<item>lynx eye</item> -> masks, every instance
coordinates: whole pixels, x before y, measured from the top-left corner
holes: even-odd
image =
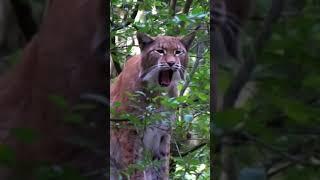
[[[184,52],[181,50],[176,50],[175,53],[176,56],[178,56],[182,54]]]
[[[165,54],[165,50],[161,49],[159,49],[155,51],[161,55],[164,55]]]

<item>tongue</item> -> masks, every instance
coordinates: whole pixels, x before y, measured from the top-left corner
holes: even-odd
[[[170,77],[170,71],[168,70],[169,71],[164,71],[160,72],[160,84],[163,85],[167,86],[170,85],[171,80]]]

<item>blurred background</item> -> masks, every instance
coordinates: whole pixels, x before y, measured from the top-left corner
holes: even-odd
[[[240,49],[237,57],[218,51],[213,52],[215,62],[218,64],[217,81],[218,102],[211,129],[215,137],[211,139],[215,144],[212,153],[214,158],[213,171],[214,178],[225,180],[296,180],[313,180],[320,178],[320,142],[320,95],[320,0],[256,0],[242,10],[251,12],[245,24],[241,26],[238,39],[231,41]],[[238,8],[240,3],[244,4],[245,0],[235,1],[226,0],[229,18],[237,18],[237,11],[231,11]],[[214,40],[213,45],[222,45]],[[223,28],[220,23],[217,28]],[[228,43],[228,38],[223,42]]]
[[[20,54],[22,49],[37,31],[43,15],[46,5],[46,0],[1,0],[0,3],[0,75],[9,67],[19,60]]]

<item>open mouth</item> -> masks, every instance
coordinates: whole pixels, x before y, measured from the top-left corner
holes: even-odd
[[[169,86],[172,80],[173,72],[172,70],[163,70],[159,72],[159,82],[160,86],[165,87]]]

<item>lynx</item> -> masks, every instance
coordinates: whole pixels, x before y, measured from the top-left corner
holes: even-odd
[[[166,92],[169,97],[174,97],[178,95],[177,90],[177,83],[184,78],[185,72],[188,62],[188,51],[196,33],[192,33],[182,38],[178,37],[164,36],[159,36],[154,38],[142,33],[137,33],[137,37],[141,51],[141,54],[130,58],[125,65],[121,73],[111,87],[111,106],[116,102],[121,102],[121,106],[116,108],[117,112],[123,112],[133,114],[137,116],[144,112],[139,109],[145,109],[148,105],[147,99],[161,95],[161,92]],[[111,179],[118,179],[120,172],[141,159],[141,153],[144,148],[150,151],[153,159],[162,160],[161,167],[151,167],[146,169],[142,172],[135,172],[129,179],[168,179],[169,160],[171,131],[170,125],[163,123],[159,123],[149,126],[141,133],[127,123],[125,128],[111,127],[110,140],[110,155]],[[127,93],[133,93],[137,91],[142,91],[146,96],[139,99],[140,102],[130,100]],[[163,91],[151,92],[152,87],[158,87]],[[174,120],[174,111],[171,119]]]

